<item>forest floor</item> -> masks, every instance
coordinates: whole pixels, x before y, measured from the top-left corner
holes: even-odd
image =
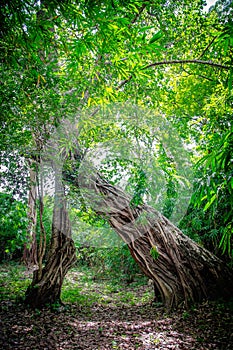
[[[22,303],[22,297],[30,281],[29,277],[22,266],[8,265],[0,265],[0,287],[1,291],[0,314],[0,349],[6,350],[15,349],[47,350],[86,349],[90,350],[105,349],[137,349],[141,350],[166,349],[206,349],[229,350],[233,349],[233,328],[232,303],[208,302],[193,306],[190,310],[179,309],[169,315],[160,304],[152,303],[153,297],[153,292],[146,279],[139,276],[130,285],[123,281],[100,278],[87,269],[77,267],[70,271],[64,284],[62,298],[66,306],[55,305],[51,308],[43,310],[31,310]]]

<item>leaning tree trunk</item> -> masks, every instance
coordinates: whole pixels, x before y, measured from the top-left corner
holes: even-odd
[[[64,191],[64,187],[60,177],[60,173],[55,172],[55,194],[53,215],[52,234],[50,247],[47,260],[41,274],[37,274],[39,270],[34,272],[33,280],[26,293],[26,298],[25,302],[34,308],[39,308],[56,303],[61,303],[61,290],[64,278],[70,267],[75,263],[76,259],[75,246],[71,236],[71,229],[70,222],[66,206],[66,201]]]
[[[133,257],[147,276],[153,280],[165,306],[169,309],[176,307],[184,303],[187,307],[192,302],[211,298],[232,296],[232,275],[223,262],[211,253],[193,241],[185,235],[166,218],[153,208],[145,204],[136,207],[132,205],[130,196],[120,189],[110,184],[99,175],[93,172],[92,176],[88,176],[88,180],[82,175],[75,180],[75,184],[84,189],[86,198],[89,197],[92,207],[97,213],[106,217],[110,224],[120,236],[127,244]]]

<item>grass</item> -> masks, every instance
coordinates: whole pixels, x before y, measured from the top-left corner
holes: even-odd
[[[25,266],[15,263],[10,262],[10,263],[0,265],[0,300],[15,300],[23,298],[27,288],[30,284],[30,280],[28,277],[27,270]]]
[[[102,304],[113,304],[117,305],[121,304],[136,305],[142,302],[147,302],[153,298],[152,292],[148,290],[147,279],[142,276],[136,276],[134,282],[130,284],[125,283],[125,281],[115,276],[105,278],[105,275],[100,274],[96,277],[95,271],[85,267],[77,267],[69,271],[63,285],[62,294],[62,301],[70,303],[77,303],[81,305],[90,306],[95,303]]]
[[[136,275],[133,282],[129,284],[124,280],[124,276],[117,275],[113,276],[109,275],[98,273],[98,276],[95,270],[84,266],[77,266],[69,271],[64,281],[63,285],[61,298],[64,303],[75,304],[85,307],[90,307],[94,304],[99,304],[104,305],[109,304],[117,306],[124,305],[136,305],[149,302],[153,299],[153,292],[147,284],[147,278],[141,275]],[[0,264],[0,300],[21,300],[24,296],[26,289],[30,285],[32,275],[28,274],[26,267],[17,263]]]

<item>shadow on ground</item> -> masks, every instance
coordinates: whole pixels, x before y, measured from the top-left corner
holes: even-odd
[[[25,308],[25,306],[14,301],[2,301],[0,310],[1,322],[0,348],[5,350],[16,349],[50,350],[83,349],[95,350],[100,349],[146,349],[150,350],[157,349],[208,349],[229,350],[233,348],[232,332],[233,328],[233,318],[229,309],[225,304],[205,303],[189,311],[180,310],[169,315],[160,307],[148,303],[143,305],[125,306],[103,305],[95,303],[90,307],[85,307],[72,304],[61,307],[54,307],[54,310],[32,310]]]

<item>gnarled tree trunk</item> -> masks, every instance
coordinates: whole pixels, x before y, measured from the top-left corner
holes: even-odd
[[[26,293],[26,298],[25,302],[34,308],[40,308],[46,305],[61,302],[60,298],[62,285],[65,276],[70,267],[75,263],[76,259],[75,246],[71,236],[71,229],[70,222],[66,206],[66,201],[64,191],[64,187],[59,172],[55,171],[55,195],[53,215],[52,234],[50,247],[48,257],[44,268],[40,274],[38,270],[34,272],[33,280]]]
[[[93,172],[93,174],[87,178],[81,176],[75,180],[75,184],[85,189],[86,196],[90,197],[90,202],[96,213],[105,216],[111,225],[119,235],[127,244],[133,257],[147,276],[153,280],[165,306],[169,309],[176,307],[183,303],[187,306],[191,302],[220,297],[228,297],[232,295],[232,274],[222,262],[221,260],[186,236],[166,218],[153,208],[145,204],[136,207],[132,205],[130,196],[120,189],[110,184],[106,181],[98,174]]]

